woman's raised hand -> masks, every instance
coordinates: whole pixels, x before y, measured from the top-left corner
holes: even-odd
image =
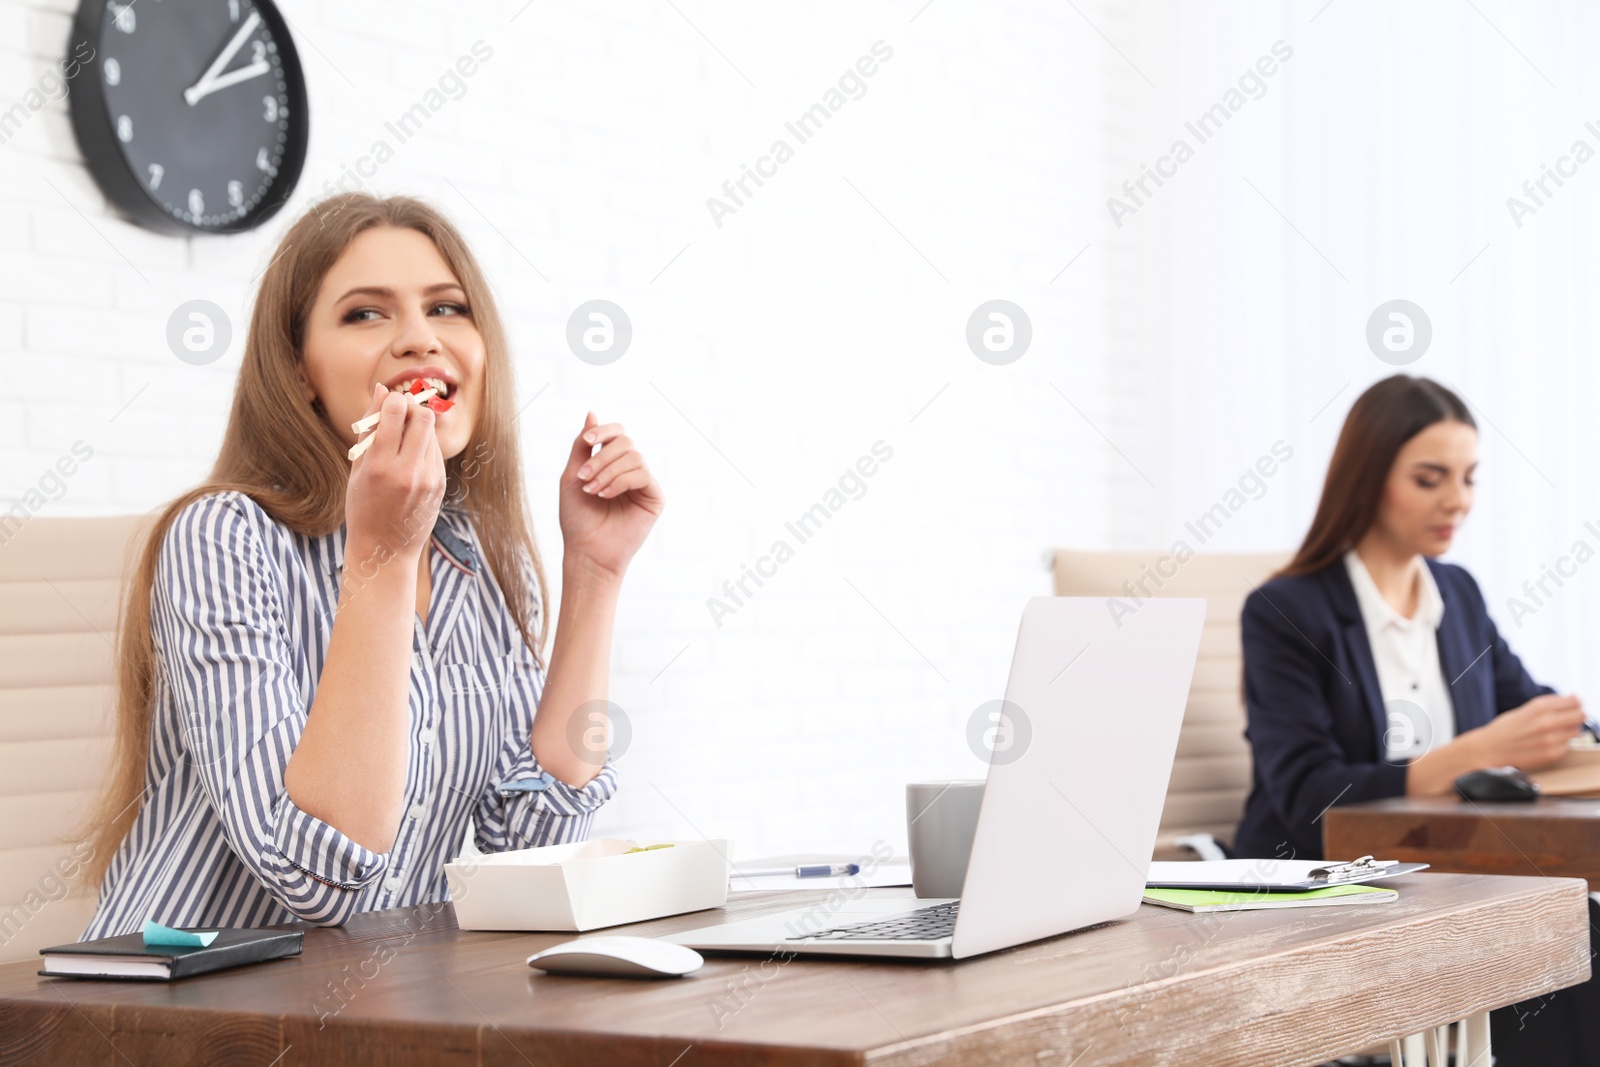
[[[584,428],[574,440],[560,484],[560,520],[567,557],[563,564],[585,563],[619,579],[665,506],[661,489],[631,439],[624,435],[621,424],[599,424],[592,411],[586,418]]]

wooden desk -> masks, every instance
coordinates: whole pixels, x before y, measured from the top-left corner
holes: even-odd
[[[713,958],[694,977],[657,982],[547,976],[527,968],[524,957],[567,936],[460,932],[449,905],[365,914],[341,928],[308,930],[302,957],[163,985],[38,978],[31,962],[0,967],[0,1063],[231,1063],[265,1065],[396,1063],[658,1067],[751,1064],[1034,1064],[1095,1067],[1182,1063],[1245,1067],[1307,1065],[1582,981],[1589,973],[1586,900],[1581,882],[1421,873],[1396,880],[1400,901],[1371,907],[1197,915],[1145,906],[1127,920],[954,964]],[[742,917],[805,904],[820,893],[738,895],[724,913]],[[659,933],[703,925],[719,912],[704,912],[626,928],[631,932]]]
[[[1451,796],[1435,798],[1395,798],[1331,808],[1324,816],[1324,856],[1346,860],[1369,854],[1385,859],[1428,862],[1435,870],[1468,873],[1585,878],[1593,890],[1600,891],[1600,800],[1545,797],[1532,802],[1470,802]]]

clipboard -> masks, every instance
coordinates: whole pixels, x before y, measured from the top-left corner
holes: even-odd
[[[1152,862],[1145,885],[1150,888],[1250,892],[1304,892],[1339,885],[1370,883],[1426,869],[1427,863],[1404,863],[1365,856],[1351,862],[1331,864],[1323,861],[1252,859],[1188,862]]]

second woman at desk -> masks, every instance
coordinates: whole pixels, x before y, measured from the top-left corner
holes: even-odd
[[[1454,392],[1426,379],[1397,375],[1373,385],[1355,402],[1338,439],[1312,527],[1289,565],[1246,600],[1241,620],[1248,736],[1254,753],[1253,785],[1233,847],[1239,856],[1321,857],[1321,816],[1333,805],[1388,797],[1447,794],[1459,774],[1504,764],[1531,770],[1557,761],[1587,721],[1579,700],[1535,683],[1489,618],[1482,594],[1467,570],[1435,559],[1447,550],[1473,503],[1477,434],[1469,409]],[[1579,1067],[1600,1058],[1600,984],[1593,979],[1579,986],[1492,1012],[1493,1045],[1500,1067]],[[1590,902],[1591,928],[1600,927],[1600,908]]]
[[[1321,816],[1331,805],[1403,795],[1447,795],[1456,777],[1473,770],[1508,765],[1531,770],[1557,761],[1587,720],[1578,698],[1558,695],[1533,680],[1491,621],[1478,586],[1467,570],[1435,559],[1447,550],[1473,503],[1477,434],[1470,411],[1454,392],[1427,379],[1397,375],[1373,385],[1355,402],[1339,437],[1312,527],[1289,565],[1246,600],[1241,621],[1248,728],[1254,759],[1254,782],[1234,846],[1239,855],[1321,857]]]

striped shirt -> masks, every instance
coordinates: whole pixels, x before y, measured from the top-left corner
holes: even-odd
[[[325,662],[342,575],[346,530],[309,538],[276,522],[245,494],[224,491],[199,498],[178,513],[161,547],[150,604],[158,666],[143,806],[109,866],[85,939],[135,932],[148,920],[179,927],[252,927],[300,920],[336,926],[354,913],[450,899],[443,866],[462,846],[470,818],[479,850],[491,852],[584,840],[596,809],[616,791],[616,770],[611,760],[581,789],[544,773],[531,751],[530,735],[545,676],[513,623],[498,585],[480,555],[467,513],[456,505],[442,507],[428,551],[433,585],[427,623],[414,615],[405,805],[397,837],[388,853],[373,852],[293,804],[283,785],[284,770],[305,725]],[[530,564],[524,560],[534,619],[541,608]]]

